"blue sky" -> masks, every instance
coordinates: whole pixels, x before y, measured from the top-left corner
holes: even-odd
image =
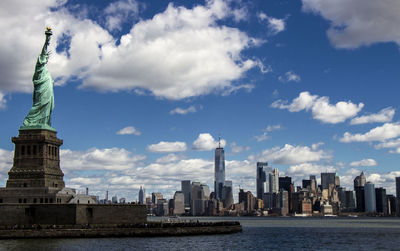
[[[52,122],[64,142],[61,153],[61,167],[65,174],[66,184],[81,191],[88,187],[92,193],[104,198],[105,191],[136,201],[139,186],[143,185],[148,193],[161,192],[171,197],[183,179],[198,180],[213,188],[213,151],[220,135],[226,150],[226,178],[233,180],[235,191],[240,187],[255,192],[255,162],[267,161],[283,175],[292,176],[298,186],[303,178],[322,172],[338,172],[343,186],[352,189],[352,181],[362,170],[366,172],[367,179],[394,192],[394,177],[400,176],[400,124],[398,120],[398,69],[400,65],[399,43],[400,3],[393,0],[375,1],[371,0],[227,1],[42,1],[2,1],[0,11],[0,67],[2,79],[0,83],[0,181],[4,186],[12,161],[13,145],[9,139],[16,134],[31,105],[32,77],[35,62],[44,40],[43,31],[47,25],[53,27],[52,52],[48,67],[55,82],[55,108]]]

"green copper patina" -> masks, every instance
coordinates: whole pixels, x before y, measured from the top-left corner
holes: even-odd
[[[42,51],[37,60],[35,71],[33,78],[34,91],[33,92],[33,103],[32,107],[27,115],[23,121],[23,126],[21,126],[19,130],[41,129],[45,129],[55,131],[55,130],[51,125],[51,114],[54,107],[53,81],[50,74],[47,69],[46,65],[49,57],[49,53],[47,49],[50,43],[50,39],[52,34],[51,28],[47,27],[45,33],[46,37],[44,45]]]

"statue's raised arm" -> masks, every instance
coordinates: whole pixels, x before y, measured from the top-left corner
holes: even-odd
[[[51,117],[54,106],[53,81],[50,74],[47,69],[46,65],[48,61],[49,56],[48,47],[50,43],[50,38],[52,34],[51,28],[47,27],[45,33],[45,42],[43,46],[42,51],[37,60],[35,71],[33,77],[33,102],[32,107],[23,122],[23,126],[19,129],[41,129],[56,130],[51,127]]]

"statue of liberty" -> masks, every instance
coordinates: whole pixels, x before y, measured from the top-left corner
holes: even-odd
[[[51,28],[47,27],[45,32],[46,38],[41,53],[38,58],[35,68],[35,72],[33,76],[33,84],[34,88],[33,93],[33,103],[32,107],[27,115],[23,121],[23,126],[20,127],[20,129],[46,129],[56,131],[51,125],[51,114],[54,107],[53,81],[50,74],[47,69],[46,65],[48,61],[49,57],[49,53],[47,49],[50,43],[50,38],[52,34]]]

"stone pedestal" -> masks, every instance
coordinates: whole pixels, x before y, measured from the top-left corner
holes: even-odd
[[[14,159],[12,169],[8,173],[9,177],[5,188],[0,188],[0,203],[59,203],[56,197],[57,192],[64,188],[65,184],[63,180],[64,175],[60,168],[59,147],[62,145],[63,141],[57,138],[55,131],[43,129],[34,129],[30,130],[19,130],[19,137],[13,137],[11,141],[15,144]]]

